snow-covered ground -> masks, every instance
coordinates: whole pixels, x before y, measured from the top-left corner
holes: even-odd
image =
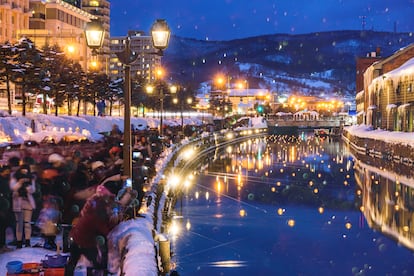
[[[5,112],[0,112],[0,147],[9,144],[19,144],[29,140],[40,142],[46,137],[53,137],[55,141],[59,141],[65,136],[84,137],[92,141],[97,141],[104,137],[99,133],[111,131],[113,125],[117,125],[122,132],[124,127],[123,117],[111,116],[102,117],[90,116],[70,116],[62,115],[58,116],[38,114],[27,114],[25,117],[21,116],[8,116]],[[131,123],[137,129],[145,129],[146,127],[155,128],[159,127],[159,119],[153,118],[131,117]],[[163,120],[165,124],[175,126],[180,125],[181,119],[167,119]],[[191,124],[200,125],[201,121],[196,118],[184,118],[184,124]]]

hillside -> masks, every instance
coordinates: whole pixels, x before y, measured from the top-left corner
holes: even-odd
[[[171,79],[180,83],[193,84],[196,88],[201,83],[210,82],[218,72],[224,72],[233,79],[248,79],[250,88],[262,87],[282,93],[297,91],[307,94],[335,94],[351,96],[355,95],[356,58],[364,56],[380,47],[382,57],[386,57],[414,42],[414,36],[409,33],[398,33],[367,31],[335,31],[329,32],[313,33],[298,35],[279,34],[260,36],[227,41],[203,41],[173,36],[164,57],[163,62],[168,69]]]

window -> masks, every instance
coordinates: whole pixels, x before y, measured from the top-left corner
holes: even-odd
[[[99,1],[95,0],[91,0],[90,2],[89,0],[89,5],[95,7],[99,7]]]

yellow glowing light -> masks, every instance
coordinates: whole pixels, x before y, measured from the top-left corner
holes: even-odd
[[[199,192],[197,192],[199,191],[195,192],[195,198],[198,199],[199,197]]]
[[[395,205],[394,208],[397,212],[400,208],[399,205]]]
[[[280,173],[283,173],[284,171],[282,167],[280,170]]]
[[[271,190],[272,192],[276,192],[276,188],[274,187],[272,187]]]
[[[67,48],[68,52],[71,54],[75,52],[75,47],[73,45],[69,45]]]
[[[190,148],[184,151],[182,156],[183,156],[184,159],[189,160],[193,157],[195,152],[194,149],[195,148]]]
[[[243,209],[242,208],[239,212],[240,216],[242,217],[246,216],[246,211]]]
[[[184,183],[184,187],[189,188],[191,186],[191,182],[189,180],[185,180]]]
[[[291,219],[289,219],[287,223],[290,227],[294,227],[295,225],[295,220]]]
[[[281,208],[280,207],[277,211],[278,215],[283,215],[283,214],[285,211],[285,209]]]
[[[221,191],[221,183],[219,180],[217,183],[217,192],[220,193]]]
[[[364,206],[361,206],[360,209],[361,212],[364,212],[365,209]]]
[[[157,78],[160,79],[163,77],[164,73],[164,72],[163,68],[158,68],[155,70]]]
[[[351,223],[347,222],[345,225],[346,229],[351,229],[352,225]]]
[[[180,177],[176,176],[178,175],[174,175],[170,177],[168,183],[171,187],[177,187],[180,182]]]
[[[207,201],[209,198],[209,192],[206,192],[205,197]]]
[[[277,186],[281,186],[281,182],[279,180],[276,184]]]
[[[320,214],[324,213],[324,208],[323,207],[319,207],[318,210],[318,211]]]
[[[405,232],[409,232],[410,229],[409,226],[405,226],[407,225],[403,226],[403,231]]]
[[[318,188],[316,188],[312,191],[316,194],[319,192]]]
[[[169,232],[172,236],[176,236],[180,233],[181,229],[179,224],[175,221],[173,221],[170,226],[169,228]]]
[[[187,220],[186,225],[187,226],[185,226],[187,231],[189,231],[191,228],[191,224],[189,220]]]

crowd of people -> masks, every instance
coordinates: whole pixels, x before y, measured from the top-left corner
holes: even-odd
[[[136,216],[144,195],[143,187],[155,174],[155,163],[165,144],[156,131],[148,130],[134,133],[133,158],[133,169],[132,178],[123,175],[122,133],[115,127],[104,142],[94,145],[95,151],[87,156],[83,152],[76,150],[65,156],[60,153],[55,152],[38,162],[31,156],[20,157],[16,156],[9,158],[7,163],[0,168],[0,253],[25,247],[40,246],[53,251],[60,250],[70,253],[70,257],[65,269],[65,275],[72,275],[80,256],[84,255],[97,269],[105,269],[107,260],[105,258],[106,235],[122,220]],[[6,233],[8,228],[14,231],[14,240],[7,242]],[[43,243],[33,244],[32,235],[41,235]],[[56,236],[61,232],[63,239],[63,244],[56,244]]]

